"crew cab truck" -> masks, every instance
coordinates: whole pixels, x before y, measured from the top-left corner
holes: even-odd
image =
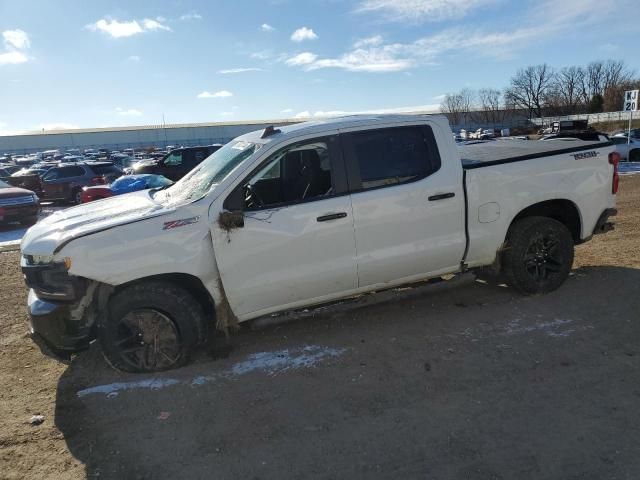
[[[28,305],[33,336],[45,351],[58,355],[81,351],[97,338],[109,363],[120,370],[139,372],[166,370],[186,363],[191,351],[216,331],[272,313],[308,307],[360,294],[469,270],[496,276],[524,294],[537,295],[557,289],[566,279],[572,266],[574,246],[613,227],[608,219],[615,214],[615,195],[618,187],[617,156],[606,136],[596,141],[557,142],[497,141],[457,147],[444,116],[354,116],[287,126],[246,134],[223,146],[172,187],[128,194],[57,212],[28,230],[22,242],[22,267],[29,290]]]

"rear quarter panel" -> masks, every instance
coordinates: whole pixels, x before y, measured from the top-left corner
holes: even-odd
[[[539,202],[557,199],[565,199],[574,203],[579,212],[581,225],[581,238],[584,239],[590,236],[600,215],[604,210],[615,206],[615,197],[612,193],[612,184],[613,166],[608,163],[608,154],[613,150],[613,146],[595,149],[597,156],[588,158],[575,158],[573,154],[563,154],[466,170],[466,180],[469,210],[468,218],[470,242],[467,263],[470,267],[492,264],[495,259],[496,253],[505,240],[508,229],[515,217],[524,209]],[[499,215],[495,221],[486,224],[480,221],[479,212],[481,207],[492,202],[499,204]]]

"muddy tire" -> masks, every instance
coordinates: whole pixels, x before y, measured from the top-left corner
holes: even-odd
[[[190,355],[198,340],[198,325],[204,323],[204,314],[201,306],[187,290],[166,282],[147,282],[133,285],[124,289],[113,296],[109,302],[106,318],[98,324],[98,336],[105,359],[115,369],[137,373],[157,372],[179,367],[187,363]]]
[[[529,217],[516,222],[509,230],[506,247],[503,256],[503,271],[506,283],[526,295],[544,294],[555,290],[561,286],[569,275],[573,263],[574,251],[574,243],[570,232],[561,222],[545,217]]]

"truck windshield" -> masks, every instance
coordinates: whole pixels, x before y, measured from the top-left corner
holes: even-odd
[[[259,149],[262,145],[243,141],[232,141],[216,151],[191,171],[187,175],[170,187],[152,194],[155,200],[161,202],[181,203],[187,201],[194,201],[206,195],[212,187],[218,184],[243,161]]]

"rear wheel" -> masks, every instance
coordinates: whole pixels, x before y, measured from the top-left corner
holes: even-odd
[[[82,190],[80,189],[74,189],[72,193],[71,200],[71,202],[75,204],[76,205],[78,205],[82,203]]]
[[[528,217],[517,222],[510,228],[503,258],[504,275],[507,283],[522,293],[529,295],[548,293],[560,287],[568,276],[572,266],[574,254],[574,243],[570,232],[563,224],[553,219],[542,217]]]
[[[138,373],[164,371],[184,365],[188,360],[191,352],[198,340],[198,322],[204,322],[204,315],[200,304],[185,290],[170,283],[160,282],[151,282],[133,285],[119,292],[110,300],[107,317],[99,326],[98,335],[104,355],[109,364],[119,370]]]

